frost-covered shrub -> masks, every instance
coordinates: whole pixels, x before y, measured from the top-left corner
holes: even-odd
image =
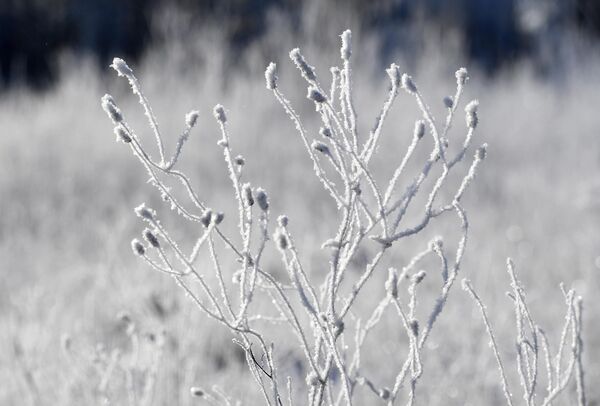
[[[200,195],[189,177],[176,168],[184,145],[199,118],[195,110],[185,116],[185,129],[177,141],[172,156],[167,155],[157,121],[134,73],[123,60],[116,58],[111,66],[128,81],[144,109],[157,144],[158,157],[150,156],[148,145],[132,130],[111,95],[102,97],[102,105],[115,126],[116,140],[124,142],[141,162],[165,202],[184,219],[194,224],[199,236],[187,252],[161,222],[159,213],[143,204],[134,210],[147,227],[141,240],[132,240],[132,251],[155,270],[171,277],[205,314],[232,331],[234,342],[243,349],[249,369],[267,405],[292,404],[293,399],[304,399],[310,405],[352,404],[360,391],[372,392],[371,399],[392,405],[403,400],[413,405],[422,373],[425,346],[458,277],[467,242],[468,222],[462,199],[486,156],[486,145],[472,146],[478,123],[478,101],[470,101],[465,108],[464,137],[449,142],[449,133],[462,102],[463,90],[470,77],[463,67],[455,73],[456,93],[443,99],[446,110],[445,121],[436,121],[414,80],[393,63],[386,71],[390,81],[388,97],[368,134],[359,133],[353,95],[351,32],[342,33],[341,66],[330,68],[331,78],[327,88],[297,47],[289,55],[307,84],[307,97],[313,104],[322,128],[312,135],[281,90],[275,63],[270,63],[265,72],[266,86],[292,121],[312,163],[314,173],[337,210],[337,217],[329,223],[331,237],[312,249],[325,251],[329,257],[325,273],[311,272],[294,236],[292,219],[280,214],[273,225],[268,192],[244,180],[245,158],[235,154],[225,108],[217,104],[213,113],[221,132],[217,144],[221,147],[238,211],[227,215],[214,208],[211,196]],[[370,165],[382,138],[383,126],[398,95],[404,92],[414,99],[423,117],[416,122],[408,148],[395,165],[390,179],[377,179]],[[519,370],[527,404],[535,403],[540,346],[550,358],[547,342],[527,310],[523,291],[511,270],[518,330],[517,345]],[[580,311],[573,292],[565,292],[569,311],[552,377],[549,364],[546,405],[563,389],[575,369],[583,402],[583,371],[581,367]],[[381,321],[387,310],[397,313],[397,326],[407,337],[408,346],[397,369],[385,366],[386,380],[372,378],[360,361],[379,349],[365,339]],[[383,270],[384,259],[410,237],[420,237],[442,217],[455,216],[459,223],[456,251],[452,252],[439,237],[422,241],[423,249],[402,265]],[[285,360],[276,353],[281,345],[273,325],[292,330],[304,359],[305,376],[283,375]],[[416,298],[427,273],[419,268],[422,261],[436,259],[438,279],[438,291],[429,310]],[[381,272],[388,274],[382,295],[367,312],[356,308],[368,282]],[[265,252],[277,249],[283,274],[270,272],[264,265]],[[573,332],[571,363],[565,372],[560,370],[562,355],[568,329]],[[424,148],[428,138],[430,151],[416,172],[410,172],[417,148]],[[225,395],[193,387],[192,395],[228,403]],[[507,402],[513,403],[497,349],[494,345]],[[238,235],[228,235],[222,222],[237,216]],[[491,334],[484,307],[468,281],[463,284],[477,301]],[[406,214],[421,199],[424,203],[416,222]],[[365,266],[357,269],[356,257],[365,252],[372,253]],[[197,265],[202,254],[213,264],[210,279],[206,267]],[[173,181],[181,184],[187,193],[179,196],[170,189]],[[457,178],[452,176],[471,155],[470,163]],[[532,339],[526,339],[526,327],[530,329]],[[376,249],[363,250],[366,245],[375,245]]]

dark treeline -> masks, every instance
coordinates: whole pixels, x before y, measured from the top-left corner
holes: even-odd
[[[300,26],[303,2],[297,0],[0,0],[0,87],[23,82],[37,88],[44,88],[57,78],[57,56],[63,51],[91,54],[104,63],[111,55],[118,54],[133,59],[139,58],[157,36],[152,22],[158,10],[164,10],[165,5],[175,6],[192,15],[197,25],[217,22],[230,46],[240,48],[257,39],[265,32],[265,22],[270,9],[275,8],[288,19],[291,27]],[[431,27],[459,32],[465,41],[467,55],[491,72],[515,59],[532,53],[541,41],[561,30],[573,28],[587,34],[596,36],[600,34],[600,1],[594,0],[327,0],[327,7],[332,10],[339,8],[356,15],[362,30],[371,30],[381,37],[388,49],[395,47],[394,34],[397,29],[417,20]]]

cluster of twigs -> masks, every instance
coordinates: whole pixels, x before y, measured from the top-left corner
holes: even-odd
[[[546,379],[545,395],[540,403],[544,406],[549,406],[567,386],[573,374],[576,380],[577,405],[586,406],[586,400],[584,382],[584,371],[582,361],[583,342],[582,333],[582,297],[577,297],[573,289],[566,291],[563,285],[560,286],[565,300],[566,308],[565,320],[560,337],[559,344],[556,354],[552,356],[548,339],[546,334],[533,318],[526,302],[525,290],[517,278],[512,259],[507,259],[507,268],[511,281],[512,292],[507,293],[515,308],[516,330],[516,364],[524,401],[527,406],[533,406],[538,404],[536,397],[542,380]],[[463,289],[467,291],[475,301],[482,315],[485,326],[490,339],[490,344],[498,366],[504,395],[509,406],[515,405],[508,383],[507,375],[485,307],[469,280],[463,279]],[[570,353],[566,357],[566,368],[563,369],[570,334]],[[541,376],[542,371],[540,365],[546,369],[546,377]]]
[[[222,150],[238,207],[239,239],[226,235],[221,226],[224,214],[211,209],[196,191],[187,175],[176,169],[183,147],[198,119],[198,112],[186,115],[186,129],[179,138],[173,156],[167,157],[156,119],[134,73],[123,60],[116,58],[111,66],[128,81],[144,109],[157,142],[159,157],[153,159],[139,137],[127,123],[113,98],[105,94],[101,103],[114,124],[117,139],[126,143],[148,172],[151,181],[165,200],[183,218],[197,224],[200,232],[191,252],[185,253],[163,225],[155,211],[141,204],[135,212],[149,226],[143,233],[145,243],[136,239],[132,243],[133,250],[154,269],[171,276],[204,313],[233,331],[237,344],[243,348],[249,368],[268,405],[292,404],[296,393],[306,389],[307,404],[351,405],[359,387],[366,388],[388,405],[396,404],[404,392],[409,405],[414,404],[417,385],[423,373],[422,352],[436,321],[443,309],[459,272],[467,241],[468,221],[461,199],[486,155],[486,145],[477,148],[470,165],[446,202],[439,202],[442,188],[449,183],[450,175],[467,156],[478,121],[476,100],[466,104],[466,135],[452,153],[448,136],[469,77],[465,68],[456,71],[456,94],[445,98],[446,118],[441,124],[436,121],[414,81],[394,64],[389,67],[390,92],[372,130],[364,137],[359,132],[352,92],[351,32],[342,33],[341,66],[331,68],[331,84],[327,91],[298,48],[290,51],[290,57],[308,84],[307,97],[313,102],[322,124],[318,139],[312,139],[299,116],[280,90],[276,65],[272,62],[265,71],[266,84],[294,124],[312,162],[315,174],[337,207],[339,216],[331,237],[320,247],[330,255],[328,271],[322,280],[316,280],[303,261],[285,215],[279,216],[272,234],[269,200],[265,191],[241,180],[245,159],[235,155],[232,149],[225,109],[218,104],[213,112],[222,133],[218,143]],[[386,294],[365,321],[350,315],[365,286],[379,268],[385,255],[403,239],[420,233],[437,218],[454,213],[460,223],[459,242],[454,256],[448,252],[440,238],[436,238],[400,269],[390,268],[385,286]],[[367,337],[389,307],[396,311],[409,342],[408,355],[386,385],[376,385],[361,368],[361,358]],[[410,144],[389,180],[384,183],[374,176],[370,163],[380,143],[384,122],[401,90],[414,97],[423,117],[416,123]],[[278,372],[275,344],[265,331],[264,320],[281,321],[290,326],[304,355],[308,371],[304,387],[288,375],[284,386]],[[427,256],[438,257],[441,282],[439,294],[426,319],[418,320],[416,314],[418,288],[426,273],[415,268]],[[270,240],[278,249],[288,277],[286,281],[266,271],[262,265],[263,254],[270,245]],[[433,145],[428,157],[418,172],[409,175],[409,162],[427,133],[432,137]],[[358,277],[349,272],[359,252],[371,239],[378,247]],[[536,388],[530,350],[523,341],[519,346],[528,392]],[[212,286],[196,264],[202,250],[208,251],[218,286]],[[259,297],[271,300],[279,314],[275,317],[254,312],[253,304]],[[418,196],[427,195],[420,219],[412,225],[406,213]],[[170,189],[168,181],[177,181],[182,184],[194,208],[189,210]],[[224,246],[242,266],[234,272],[223,264],[218,254]],[[520,291],[515,287],[514,299],[520,315],[525,306]],[[408,281],[408,297],[403,298],[399,289],[403,281]],[[403,190],[398,190],[400,179],[409,179]],[[572,315],[573,327],[579,316]],[[432,187],[425,186],[431,177]]]

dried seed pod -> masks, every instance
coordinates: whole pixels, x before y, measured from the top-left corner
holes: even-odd
[[[214,216],[214,221],[215,225],[217,225],[221,224],[224,219],[225,216],[223,212],[217,212]]]
[[[137,216],[145,220],[150,221],[154,221],[156,216],[156,212],[153,209],[146,207],[145,203],[143,203],[134,209],[135,212]]]
[[[266,193],[262,188],[258,188],[256,191],[256,200],[260,209],[265,212],[268,211],[269,207],[268,197]]]
[[[311,85],[308,89],[307,98],[317,103],[323,103],[327,100],[325,96],[315,87]]]
[[[454,105],[454,101],[452,97],[450,96],[445,96],[443,99],[444,106],[449,109],[453,109],[452,108]]]
[[[160,247],[160,243],[157,237],[151,229],[146,228],[143,233],[144,238],[151,246],[155,248],[159,248]]]
[[[124,76],[128,78],[134,77],[133,76],[133,72],[132,70],[123,59],[119,58],[114,58],[112,64],[109,66],[111,67],[117,72],[119,76]]]
[[[254,205],[254,199],[251,186],[250,183],[245,183],[242,187],[242,191],[243,197],[247,206],[250,207]]]
[[[242,155],[239,155],[234,158],[234,163],[239,166],[244,166],[245,164],[245,160]]]
[[[341,335],[344,332],[345,326],[344,322],[340,319],[337,319],[333,324],[333,333],[335,337],[337,337]]]
[[[199,112],[195,110],[190,112],[185,116],[186,125],[191,128],[194,127],[197,122],[198,116],[199,116]]]
[[[342,43],[340,51],[342,60],[347,61],[345,62],[349,61],[352,53],[351,42],[351,31],[349,30],[345,30],[341,35],[341,36]]]
[[[457,84],[460,86],[464,85],[469,78],[467,69],[463,67],[462,67],[456,71],[455,76],[457,80]]]
[[[203,226],[207,228],[208,228],[212,220],[213,214],[212,210],[209,208],[207,208],[203,213],[200,218],[200,221]]]
[[[218,122],[222,123],[222,124],[226,123],[227,119],[224,108],[222,105],[219,104],[214,107],[213,112],[214,115]]]
[[[419,120],[415,122],[414,133],[414,137],[416,137],[418,139],[422,139],[425,134],[425,123],[423,120]]]
[[[314,72],[314,68],[308,64],[305,60],[303,56],[300,52],[299,48],[296,48],[291,51],[289,55],[291,59],[295,64],[300,71],[303,77],[307,80],[312,82],[316,81],[316,75]]]
[[[316,140],[312,142],[311,146],[313,149],[326,155],[330,155],[330,151],[328,146],[324,143]]]
[[[390,398],[391,394],[390,390],[387,388],[383,388],[379,390],[378,394],[380,398],[384,400],[388,400]]]
[[[287,227],[289,220],[287,216],[285,215],[280,215],[277,220],[279,226],[283,228]]]
[[[471,128],[476,128],[476,127],[478,123],[478,115],[477,115],[479,103],[477,100],[473,100],[465,107],[466,117],[466,122],[468,127]]]
[[[277,87],[277,79],[278,79],[276,75],[276,64],[272,62],[268,65],[268,66],[265,71],[265,75],[266,85],[267,89],[272,90],[276,89]]]
[[[101,99],[101,103],[102,107],[105,111],[111,120],[116,124],[122,122],[123,118],[122,114],[120,110],[116,105],[111,95],[105,94]]]
[[[401,80],[402,88],[410,94],[415,94],[417,91],[417,87],[412,79],[409,75],[405,73],[405,74],[402,75]]]
[[[392,87],[395,89],[399,88],[401,83],[402,74],[400,73],[400,69],[398,65],[394,63],[393,62],[387,70],[386,68],[386,71],[391,81]]]
[[[130,143],[132,142],[132,138],[128,135],[127,131],[120,125],[119,125],[114,128],[114,132],[116,136],[116,140],[119,141],[126,143]]]
[[[422,270],[421,270],[412,276],[412,280],[414,284],[419,284],[424,279],[426,275],[426,271]]]
[[[277,246],[277,248],[283,251],[287,250],[289,247],[289,241],[286,234],[280,229],[279,229],[274,233],[273,237],[273,241],[274,240]]]
[[[319,134],[324,137],[326,138],[330,138],[332,137],[332,133],[330,128],[326,127],[321,127],[319,131]]]
[[[476,150],[476,158],[480,160],[484,160],[487,155],[487,143],[484,144]]]
[[[145,248],[143,244],[137,239],[133,239],[131,243],[131,246],[134,253],[135,254],[139,256],[143,256],[145,253]]]

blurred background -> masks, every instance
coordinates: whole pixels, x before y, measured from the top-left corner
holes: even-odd
[[[111,0],[4,0],[0,6],[0,67],[4,88],[23,83],[34,88],[46,88],[58,82],[61,76],[60,59],[66,54],[90,57],[102,68],[117,54],[137,62],[152,49],[174,39],[184,43],[190,34],[205,30],[217,32],[232,59],[257,46],[267,50],[273,22],[283,26],[299,41],[324,41],[323,47],[333,41],[324,35],[339,31],[340,26],[352,25],[356,34],[373,36],[377,42],[377,53],[380,59],[398,51],[414,56],[421,52],[427,40],[441,41],[444,47],[452,47],[452,53],[461,52],[466,60],[481,66],[489,74],[495,74],[525,59],[533,59],[543,73],[567,62],[564,57],[566,52],[573,52],[574,41],[594,41],[600,34],[600,5],[595,0],[505,0],[400,0],[352,1],[232,0],[219,1]]]
[[[384,70],[393,61],[417,81],[438,119],[445,113],[441,98],[454,92],[454,70],[466,65],[471,75],[466,98],[481,100],[479,143],[489,143],[489,159],[464,201],[472,227],[463,274],[473,280],[488,306],[508,360],[513,349],[512,309],[504,293],[510,285],[503,266],[508,255],[515,259],[535,314],[556,342],[564,314],[559,282],[576,288],[585,300],[585,358],[591,405],[600,402],[600,390],[592,384],[600,380],[600,306],[595,298],[600,288],[600,35],[600,2],[593,0],[69,0],[0,0],[0,381],[0,405],[98,404],[108,384],[115,404],[126,404],[125,376],[115,374],[107,385],[107,369],[114,357],[130,362],[131,347],[122,314],[127,312],[145,338],[134,371],[142,387],[146,374],[157,364],[154,404],[199,404],[189,396],[189,387],[218,385],[254,405],[258,395],[229,333],[202,317],[166,277],[154,274],[132,256],[128,242],[142,230],[131,209],[144,201],[161,208],[160,198],[146,182],[146,174],[122,144],[118,144],[98,100],[106,92],[113,94],[131,124],[150,142],[149,129],[136,99],[108,66],[116,55],[125,59],[135,70],[173,149],[187,112],[197,108],[201,115],[180,163],[215,207],[227,207],[231,194],[217,143],[219,132],[210,111],[221,102],[229,113],[234,149],[246,157],[248,178],[269,190],[274,212],[289,214],[302,246],[329,238],[325,220],[335,210],[310,174],[312,167],[290,122],[264,87],[264,69],[270,60],[279,64],[282,87],[313,132],[319,127],[313,108],[305,98],[305,87],[286,55],[298,45],[324,78],[329,67],[339,63],[339,33],[352,28],[359,129],[367,133],[385,99],[388,83]],[[493,360],[477,313],[464,293],[457,288],[441,320],[425,365],[423,397],[429,405],[503,404]],[[378,152],[376,170],[388,178],[419,116],[412,99],[402,94],[385,130],[385,147]],[[461,120],[454,135],[460,139],[464,127]],[[316,264],[320,253],[306,252]],[[410,255],[399,253],[397,267]],[[181,226],[182,239],[193,232]],[[465,331],[454,336],[455,329],[458,322]],[[380,340],[401,340],[381,333]],[[456,232],[444,224],[439,232]],[[516,373],[508,378],[517,389]]]

